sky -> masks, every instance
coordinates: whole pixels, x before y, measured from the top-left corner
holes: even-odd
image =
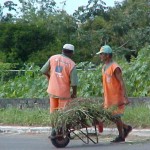
[[[88,0],[66,0],[66,6],[64,8],[69,14],[73,14],[74,11],[78,9],[79,6],[84,6],[88,4]],[[114,2],[116,1],[120,2],[124,0],[103,0],[106,4],[108,6],[114,6]],[[60,2],[64,1],[62,0],[56,0],[56,2],[60,4]]]
[[[56,5],[61,9],[63,9],[67,11],[67,13],[71,15],[72,13],[73,15],[73,11],[74,13],[76,9],[77,10],[79,6],[84,6],[88,4],[88,0],[56,0],[54,1],[58,4]],[[124,0],[103,0],[106,4],[106,6],[114,6],[114,2],[117,1],[117,2],[121,2]],[[9,0],[0,0],[0,4],[3,5],[4,1],[5,2]],[[10,0],[12,1],[16,4],[18,3],[19,5],[19,0]],[[66,1],[66,6],[65,4],[64,8],[62,2],[65,1]],[[38,0],[36,1],[41,1],[39,0]]]

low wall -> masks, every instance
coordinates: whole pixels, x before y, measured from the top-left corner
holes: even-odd
[[[49,108],[49,98],[41,99],[34,98],[32,99],[6,99],[0,98],[0,108],[7,108],[14,107],[22,109],[23,108],[37,108],[35,107],[41,108],[45,108],[43,109],[47,108],[45,109]],[[144,97],[140,98],[134,97],[130,97],[129,99],[131,102],[131,104],[142,103],[148,103],[150,106],[150,97]],[[86,101],[86,98],[85,99]]]
[[[48,97],[47,99],[36,99],[38,98],[30,99],[2,99],[1,97],[0,102],[0,108],[7,108],[14,107],[22,109],[23,108],[36,108],[34,107],[43,108],[48,108],[49,106],[49,101]]]

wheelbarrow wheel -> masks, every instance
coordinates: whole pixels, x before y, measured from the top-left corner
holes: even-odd
[[[69,134],[69,133],[65,135],[59,134],[57,136],[55,130],[52,130],[51,134],[51,138],[50,138],[53,145],[58,148],[63,148],[67,146],[70,141],[70,138],[68,137],[70,137]]]

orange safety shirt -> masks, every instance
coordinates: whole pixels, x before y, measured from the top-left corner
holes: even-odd
[[[61,98],[70,98],[70,74],[72,70],[75,66],[75,64],[70,58],[62,56],[63,55],[57,54],[59,55],[55,55],[51,57],[50,58],[50,62],[49,60],[50,66],[50,78],[48,87],[47,91],[49,94],[57,96]]]
[[[124,105],[120,106],[119,107],[118,105],[123,103],[124,101],[124,97],[121,87],[120,83],[116,78],[114,72],[116,68],[120,68],[120,70],[121,70],[120,66],[117,63],[113,62],[107,66],[107,68],[104,67],[104,65],[102,69],[103,81],[104,98],[104,107],[107,108],[108,108],[112,106],[118,106],[118,108],[119,109],[114,112],[116,114],[122,114],[124,110]]]

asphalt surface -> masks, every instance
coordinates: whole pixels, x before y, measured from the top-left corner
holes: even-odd
[[[126,142],[122,143],[113,143],[109,142],[116,136],[114,135],[110,135],[106,134],[108,135],[100,135],[98,139],[99,139],[98,143],[96,144],[95,144],[91,142],[88,144],[83,143],[82,141],[77,138],[70,140],[69,144],[64,148],[61,149],[65,150],[121,150],[149,150],[150,144],[150,139],[147,139],[150,137],[142,137],[131,135],[131,134],[127,137]],[[0,150],[43,150],[52,150],[59,149],[55,147],[48,138],[49,133],[39,133],[41,134],[35,133],[12,133],[8,132],[10,133],[0,133]],[[92,138],[94,141],[94,136]]]
[[[52,144],[48,137],[49,136],[51,131],[51,127],[33,127],[13,126],[0,126],[0,150],[39,150],[43,149],[46,150],[53,149],[57,149]],[[80,138],[75,137],[70,142],[64,149],[73,150],[73,149],[88,150],[100,150],[98,149],[105,150],[149,150],[150,144],[150,129],[133,129],[132,131],[127,138],[125,143],[118,143],[120,144],[111,143],[110,141],[115,138],[118,133],[117,129],[115,128],[104,128],[104,129],[103,133],[99,133],[98,142],[99,143],[95,144],[91,142],[88,144],[82,143],[84,142],[78,139]],[[88,128],[88,132],[92,138],[93,140],[96,136],[93,136],[94,130],[94,128]],[[85,131],[84,129],[81,130]]]

